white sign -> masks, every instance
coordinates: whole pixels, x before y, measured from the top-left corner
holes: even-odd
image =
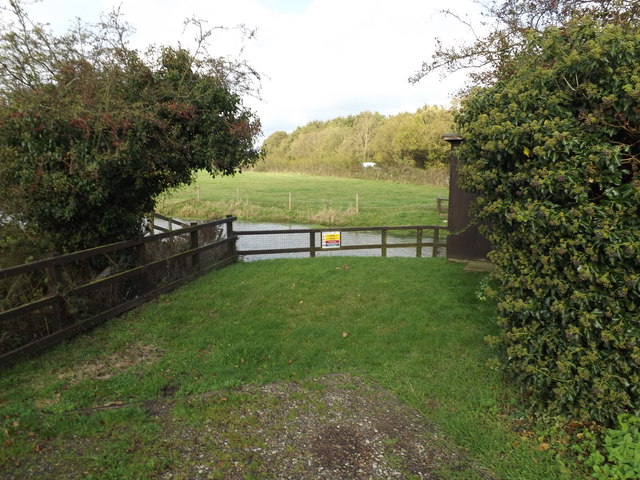
[[[335,232],[322,232],[322,248],[340,248],[341,240],[339,231]]]

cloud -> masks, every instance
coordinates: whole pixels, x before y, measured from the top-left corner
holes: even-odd
[[[436,12],[429,2],[409,0],[380,1],[362,0],[315,0],[303,14],[280,17],[274,23],[263,25],[258,34],[258,50],[254,61],[271,77],[263,84],[266,103],[261,110],[267,133],[272,124],[288,130],[312,120],[324,120],[341,115],[354,114],[367,110],[388,114],[414,110],[425,104],[447,104],[450,96],[456,89],[451,79],[443,83],[437,76],[417,85],[409,85],[408,79],[432,53],[435,35],[448,33],[441,30]],[[453,79],[461,86],[460,77]]]
[[[97,11],[107,11],[119,5],[127,21],[136,28],[135,46],[142,48],[148,44],[174,44],[179,41],[186,45],[191,43],[194,32],[182,33],[184,19],[191,17],[207,20],[209,26],[232,26],[241,24],[258,29],[256,38],[245,45],[243,53],[251,65],[264,74],[262,89],[263,100],[248,99],[247,104],[257,112],[262,119],[265,136],[276,130],[290,131],[313,120],[324,120],[368,110],[388,114],[415,110],[425,104],[447,104],[450,97],[463,82],[460,74],[443,81],[437,76],[430,77],[415,85],[408,84],[408,78],[419,69],[423,61],[430,59],[436,36],[452,39],[466,35],[460,23],[448,21],[438,14],[432,2],[413,0],[228,0],[103,0],[99,3],[76,0],[45,0],[38,8],[46,20],[67,26],[62,19],[78,16],[91,20],[97,19]],[[216,55],[236,55],[241,46],[241,36],[234,30],[217,32],[213,41]],[[447,7],[459,11],[469,11],[471,0],[449,0]]]

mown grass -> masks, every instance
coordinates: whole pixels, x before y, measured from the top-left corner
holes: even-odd
[[[548,452],[539,451],[537,443],[515,434],[506,408],[515,395],[484,362],[493,355],[482,337],[496,333],[494,305],[475,298],[482,274],[463,272],[463,265],[449,263],[444,259],[320,258],[238,264],[208,275],[88,334],[0,373],[0,413],[4,444],[0,456],[0,471],[24,473],[37,470],[42,455],[53,449],[56,461],[69,474],[76,472],[79,478],[153,478],[180,460],[176,449],[159,438],[160,426],[148,407],[160,398],[206,392],[227,389],[246,384],[303,379],[334,372],[351,372],[375,380],[429,418],[497,478],[520,480],[579,478],[578,474],[563,472]],[[195,425],[213,412],[192,410],[187,414],[176,407],[175,415],[186,415]]]
[[[240,221],[266,221],[324,226],[415,225],[419,224],[442,225],[446,222],[438,215],[435,198],[448,196],[448,189],[444,187],[432,187],[383,181],[313,176],[297,174],[247,172],[231,177],[221,177],[213,179],[205,172],[199,175],[195,184],[162,198],[158,205],[159,213],[180,218],[220,218],[228,214],[236,215]],[[291,193],[291,209],[288,201]]]

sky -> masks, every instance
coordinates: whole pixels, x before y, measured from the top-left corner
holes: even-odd
[[[148,44],[192,46],[193,31],[183,31],[184,20],[193,17],[206,21],[207,26],[231,27],[242,24],[257,31],[253,39],[243,41],[238,29],[217,30],[213,39],[212,55],[242,56],[262,77],[260,98],[247,97],[244,103],[261,118],[265,138],[277,130],[289,132],[316,119],[322,121],[367,111],[390,115],[407,111],[412,112],[425,105],[447,106],[464,83],[464,73],[444,77],[434,74],[413,85],[407,80],[431,57],[437,36],[449,45],[468,37],[469,33],[461,23],[438,12],[443,6],[461,15],[475,13],[475,4],[470,0],[449,0],[444,4],[431,0],[43,0],[28,7],[31,16],[38,21],[49,24],[54,31],[62,34],[78,17],[87,22],[95,22],[101,14],[119,6],[125,18],[136,30],[130,45],[143,51]]]

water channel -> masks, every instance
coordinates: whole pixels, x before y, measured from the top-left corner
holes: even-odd
[[[291,234],[258,235],[240,235],[237,246],[239,251],[290,248],[304,248],[309,246],[309,233],[293,233]],[[342,246],[381,244],[381,232],[376,231],[341,232],[341,242]],[[236,232],[263,230],[285,230],[308,229],[310,226],[292,224],[258,223],[241,222],[235,221],[233,227]],[[316,256],[365,256],[374,257],[381,256],[381,248],[373,249],[351,250],[342,250],[324,249],[316,251]],[[293,253],[248,255],[241,258],[245,261],[250,261],[280,258],[309,258],[309,252],[297,252]],[[403,235],[388,234],[386,243],[398,245],[417,242],[416,231],[403,231]],[[416,257],[416,247],[398,248],[387,248],[387,257]],[[422,257],[432,257],[432,247],[422,247]],[[315,236],[315,244],[316,248],[321,248],[321,236],[318,232]],[[446,247],[438,247],[438,257],[446,257]],[[327,232],[340,230],[338,228],[328,228],[322,230]],[[431,242],[432,238],[424,237],[424,242]]]

